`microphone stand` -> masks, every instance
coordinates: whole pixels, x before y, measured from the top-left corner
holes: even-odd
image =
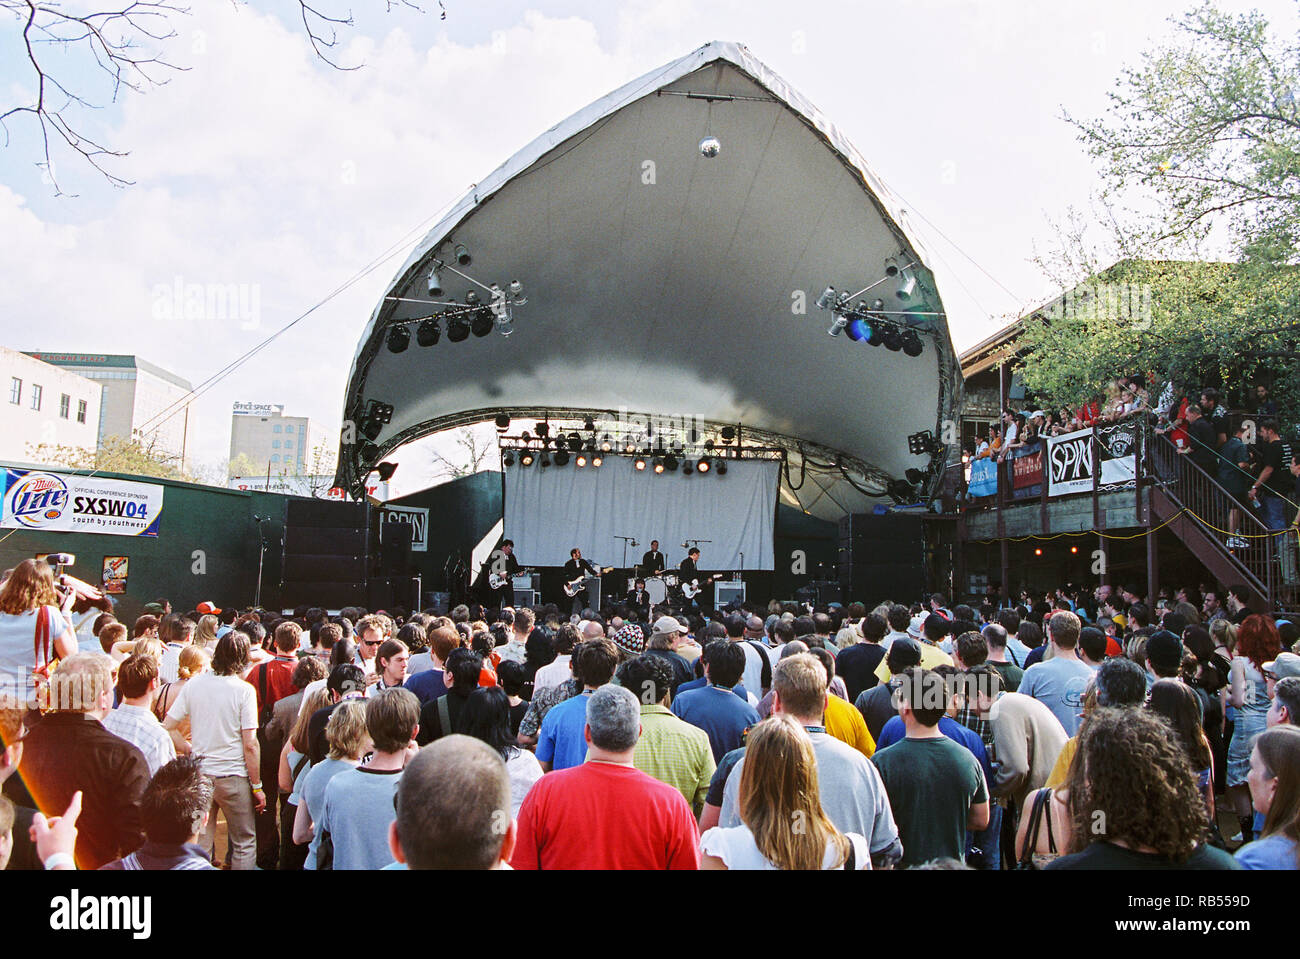
[[[258,523],[259,535],[259,558],[257,580],[255,591],[254,604],[255,608],[261,608],[260,597],[260,593],[262,586],[263,575],[264,557],[266,545],[263,527],[264,522],[268,521],[270,517],[264,517],[254,514],[253,519]]]
[[[623,568],[627,568],[626,559],[627,559],[626,552],[629,544],[633,547],[639,546],[639,544],[634,537],[618,535],[616,535],[612,538],[617,538],[623,540]]]

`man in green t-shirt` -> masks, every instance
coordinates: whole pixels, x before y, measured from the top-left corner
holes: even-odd
[[[906,738],[877,753],[873,758],[883,780],[903,846],[903,868],[942,858],[965,861],[967,831],[980,831],[988,825],[990,813],[988,788],[978,763],[968,750],[944,736],[938,729],[939,720],[945,714],[950,694],[942,676],[932,671],[912,667],[904,674],[898,693],[900,700],[899,713],[906,730]]]

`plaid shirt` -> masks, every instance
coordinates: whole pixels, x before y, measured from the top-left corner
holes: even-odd
[[[956,713],[955,720],[978,734],[984,744],[990,765],[996,762],[995,746],[990,721],[985,717],[980,717],[971,705],[963,705]]]
[[[547,687],[535,693],[519,726],[519,734],[525,737],[534,737],[539,734],[542,722],[547,712],[556,705],[579,694],[583,687],[572,678],[556,686]]]
[[[122,739],[136,746],[144,756],[151,776],[162,766],[176,758],[174,741],[149,708],[137,706],[132,706],[124,703],[109,712],[102,723],[105,729]]]
[[[677,789],[692,807],[697,816],[702,809],[716,766],[708,736],[704,731],[681,720],[662,704],[641,705],[642,732],[635,749],[633,761],[636,768]]]

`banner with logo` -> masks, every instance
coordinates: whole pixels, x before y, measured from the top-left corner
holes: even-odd
[[[1012,473],[1011,498],[1018,499],[1041,496],[1044,474],[1043,467],[1044,445],[1040,440],[1030,445],[1012,450],[1008,458]]]
[[[1049,438],[1047,453],[1049,497],[1092,491],[1096,459],[1100,459],[1099,490],[1106,491],[1132,486],[1135,479],[1135,453],[1138,440],[1136,423],[1117,423],[1097,427],[1095,444],[1092,430],[1088,429]]]
[[[157,537],[163,504],[164,487],[160,485],[69,475],[49,471],[5,469],[4,476],[3,510],[0,527],[55,532],[74,532]]]
[[[381,509],[381,522],[385,525],[395,522],[407,523],[413,527],[412,536],[412,551],[426,552],[428,545],[427,539],[428,527],[428,509],[386,505]]]
[[[979,497],[996,495],[997,489],[998,464],[995,459],[989,458],[973,459],[970,464],[970,474],[967,491],[970,496]]]

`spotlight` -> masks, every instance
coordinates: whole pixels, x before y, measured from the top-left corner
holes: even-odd
[[[917,282],[915,277],[910,270],[904,270],[900,273],[904,280],[897,290],[897,297],[901,300],[907,300],[911,298],[915,291],[917,286]]]
[[[420,347],[426,347],[438,344],[441,334],[441,330],[437,319],[432,316],[422,321],[417,328],[416,340]]]
[[[872,311],[879,312],[883,310],[885,305],[882,299],[877,298],[873,302],[871,306]]]
[[[919,336],[915,330],[908,329],[902,336],[902,350],[907,356],[915,358],[920,356],[923,351],[923,344]]]
[[[495,425],[497,429],[503,431],[509,428],[511,420],[510,416],[505,413],[499,413],[495,418]]]
[[[905,476],[908,482],[914,486],[921,486],[925,481],[925,473],[919,469],[913,468],[909,468],[905,470]]]
[[[374,440],[382,431],[383,424],[379,419],[371,417],[362,421],[360,429],[363,434],[369,439]]]
[[[676,471],[679,464],[676,456],[669,454],[664,460],[664,467],[670,472]]]
[[[505,467],[511,467],[514,463],[514,454],[508,450],[503,457],[503,463]]]
[[[529,431],[526,430],[521,433],[521,439],[527,442],[531,440],[532,436]]]
[[[848,316],[837,311],[834,316],[831,324],[827,331],[830,336],[837,337],[842,332],[849,322]]]
[[[506,305],[502,311],[496,315],[495,324],[497,332],[504,336],[509,336],[513,331],[513,313],[509,305]]]
[[[716,444],[712,438],[710,438],[705,440],[704,445],[705,449],[709,450],[713,450]]]
[[[369,415],[380,423],[387,424],[391,422],[394,411],[392,404],[385,403],[375,400],[371,400],[369,407]]]
[[[1077,554],[1078,552],[1078,547],[1076,546],[1071,546],[1070,550],[1072,554]]]
[[[875,335],[875,331],[871,324],[865,319],[860,316],[850,322],[848,326],[847,331],[849,338],[855,342],[869,342],[871,338]]]
[[[466,340],[470,333],[470,322],[463,311],[449,315],[447,323],[447,336],[450,342],[458,343]]]
[[[566,449],[560,448],[556,453],[554,457],[554,462],[556,466],[566,466],[570,459],[570,454]]]
[[[592,458],[591,462],[593,467],[598,468],[603,465],[603,458],[599,455],[597,455]]]
[[[1034,553],[1036,557],[1040,557],[1044,554],[1042,548],[1035,548]]]
[[[530,451],[526,451],[521,455],[520,460],[521,466],[528,467],[532,465],[535,459],[534,454]]]
[[[409,347],[410,335],[409,330],[403,325],[390,327],[387,337],[387,347],[389,351],[395,354],[405,351]]]
[[[659,457],[655,457],[653,461],[653,471],[657,474],[662,474],[664,471],[664,463]]]
[[[828,286],[820,295],[815,302],[819,309],[828,309],[836,302],[836,291],[834,287]]]
[[[545,437],[549,437],[549,423],[544,421],[536,426],[536,432],[537,436],[545,438]]]
[[[375,468],[378,477],[381,482],[387,482],[395,472],[399,464],[390,462],[384,462],[378,464]]]
[[[933,433],[929,430],[923,431],[909,435],[907,439],[910,453],[914,455],[922,455],[933,452],[935,448],[934,438]]]
[[[549,454],[545,452],[543,452],[540,463],[540,468],[548,468],[551,464],[551,460]]]
[[[691,461],[687,460],[682,465],[682,470],[683,474],[688,476],[692,474],[693,468]]]
[[[897,352],[902,349],[902,337],[897,329],[891,327],[882,331],[881,337],[882,344],[890,351]]]
[[[582,438],[576,431],[568,435],[569,448],[575,452],[579,451],[582,447]]]
[[[731,443],[734,439],[736,434],[735,427],[727,426],[721,429],[720,436],[724,443]]]
[[[362,463],[371,463],[379,456],[379,449],[377,445],[373,443],[368,442],[360,445],[357,452]]]
[[[491,310],[485,306],[474,311],[471,321],[471,332],[477,337],[486,337],[492,332],[494,325],[494,319]]]
[[[527,299],[524,294],[522,285],[520,281],[516,279],[511,281],[509,285],[509,291],[514,304],[520,306],[526,305]]]
[[[441,261],[436,261],[430,271],[428,277],[428,292],[431,296],[440,297],[444,295],[445,291],[442,282],[440,269],[441,265]]]
[[[697,466],[698,472],[703,473],[709,472],[712,464],[708,458],[701,458],[698,462]]]
[[[896,259],[891,257],[884,260],[885,275],[888,277],[893,277],[899,274],[899,268]]]
[[[722,476],[726,474],[728,469],[727,465],[725,461],[720,461],[717,466],[716,473],[717,475]]]
[[[594,432],[596,427],[592,416],[589,415],[584,418],[583,430],[589,432]]]
[[[610,452],[612,448],[612,438],[609,434],[605,434],[602,438],[600,448],[602,452]]]
[[[458,263],[462,266],[469,266],[472,261],[470,254],[464,244],[457,243],[454,248],[454,252]]]
[[[587,464],[587,457],[583,454],[580,453],[575,460],[575,464],[577,468],[584,468]]]
[[[638,471],[644,471],[646,468],[646,461],[643,457],[639,456],[634,460],[634,468]]]
[[[465,299],[465,303],[470,306],[477,306],[480,301],[477,291],[471,289],[466,294]]]

